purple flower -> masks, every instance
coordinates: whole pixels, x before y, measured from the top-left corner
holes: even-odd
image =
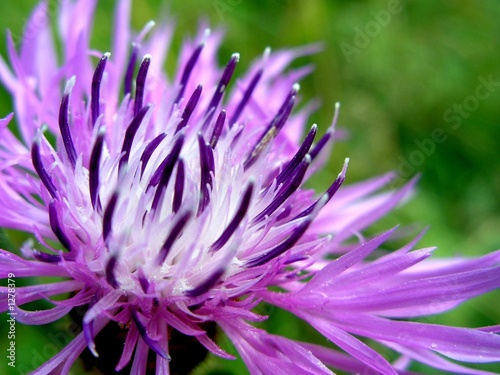
[[[129,30],[130,1],[118,1],[112,54],[89,50],[89,35],[96,1],[63,1],[57,26],[64,50],[59,64],[48,19],[35,33],[29,28],[18,53],[10,36],[8,40],[10,67],[0,59],[0,79],[13,97],[17,127],[16,135],[7,127],[13,114],[0,121],[0,226],[32,233],[40,244],[25,243],[21,256],[0,250],[1,277],[56,277],[60,280],[17,288],[16,319],[25,324],[48,324],[83,306],[82,332],[65,348],[33,373],[38,374],[67,373],[85,348],[105,359],[108,347],[99,348],[100,332],[119,325],[126,339],[115,369],[143,375],[152,364],[158,374],[169,374],[169,366],[179,366],[177,343],[189,342],[188,353],[196,344],[223,358],[233,359],[213,341],[215,324],[230,338],[252,374],[331,374],[329,367],[355,373],[408,374],[405,369],[413,359],[453,373],[484,374],[446,359],[478,363],[500,361],[499,327],[465,329],[408,320],[439,313],[500,286],[500,251],[477,259],[432,260],[432,249],[412,250],[419,237],[398,251],[385,252],[380,248],[395,230],[364,240],[351,238],[387,213],[407,195],[415,181],[396,191],[381,192],[391,174],[342,188],[348,161],[327,190],[318,196],[302,186],[309,176],[324,164],[333,141],[338,108],[330,128],[319,138],[316,125],[305,127],[313,105],[294,110],[300,87],[295,83],[311,69],[286,70],[294,58],[315,52],[318,46],[264,53],[239,80],[232,79],[240,56],[234,53],[221,71],[216,64],[216,54],[222,33],[202,31],[182,47],[177,75],[169,80],[162,71],[172,31],[170,25],[148,25],[135,37]],[[270,334],[252,324],[266,318],[253,310],[262,301],[278,306],[304,320],[337,346],[337,350]],[[393,364],[358,337],[367,337],[402,355]],[[53,308],[30,312],[22,305],[37,300],[51,301]],[[31,20],[47,19],[47,2],[36,8]],[[8,287],[1,287],[2,312],[7,309]]]

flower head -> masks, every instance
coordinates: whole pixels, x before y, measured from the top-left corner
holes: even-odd
[[[129,1],[118,1],[115,40],[110,54],[88,50],[89,30],[96,1],[63,2],[58,27],[64,47],[61,65],[57,61],[49,23],[29,38],[24,38],[19,54],[9,38],[10,69],[0,60],[0,78],[14,99],[19,138],[6,127],[13,115],[1,120],[0,157],[0,202],[4,210],[0,225],[33,233],[41,246],[28,243],[22,248],[22,257],[2,250],[0,254],[1,277],[57,276],[61,281],[18,288],[17,321],[28,324],[46,324],[67,315],[77,306],[85,306],[81,334],[34,373],[66,373],[86,346],[96,356],[106,356],[106,350],[95,346],[100,332],[118,322],[126,333],[122,355],[113,367],[136,374],[146,373],[149,352],[154,353],[156,374],[169,374],[170,361],[175,366],[174,336],[190,337],[211,352],[224,358],[234,358],[215,344],[211,326],[216,323],[232,341],[252,374],[289,373],[331,374],[330,367],[355,372],[369,369],[382,374],[401,373],[408,359],[416,360],[453,372],[481,373],[450,362],[437,354],[463,361],[484,362],[500,360],[500,337],[487,331],[446,327],[400,320],[444,311],[465,300],[500,286],[499,252],[475,260],[456,260],[440,263],[427,260],[433,249],[412,250],[416,241],[393,253],[374,253],[394,230],[356,244],[350,238],[396,206],[412,187],[413,181],[397,192],[376,193],[391,179],[389,175],[338,190],[345,181],[347,161],[327,190],[318,196],[302,186],[314,170],[321,167],[333,141],[338,105],[332,125],[321,138],[315,124],[304,129],[311,105],[295,111],[299,88],[297,81],[311,69],[285,70],[294,58],[316,51],[316,46],[272,53],[267,49],[242,78],[233,82],[240,56],[234,53],[222,70],[217,67],[215,56],[221,35],[203,30],[195,40],[185,44],[180,54],[178,72],[171,81],[161,72],[172,30],[169,25],[148,24],[140,34],[131,38],[128,23]],[[250,324],[266,318],[252,311],[263,300],[298,315],[339,347],[339,351],[272,335]],[[402,354],[400,362],[391,363],[354,335],[371,338]],[[21,305],[39,299],[52,301],[53,309],[27,312]],[[46,2],[36,8],[33,18],[46,16]],[[65,293],[70,295],[64,301],[51,298]],[[2,299],[6,299],[7,288],[1,288]]]

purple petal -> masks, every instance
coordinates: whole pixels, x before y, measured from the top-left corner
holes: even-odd
[[[63,374],[69,373],[70,368],[86,346],[86,343],[83,332],[74,339],[61,351],[36,370],[30,373],[30,375],[42,375]],[[95,324],[95,332],[96,334],[102,330],[109,320],[106,318],[98,318]],[[60,368],[64,365],[64,368]]]
[[[221,324],[225,332],[229,336],[245,362],[251,374],[265,374],[278,373],[301,374],[325,374],[332,375],[333,373],[309,351],[305,349],[295,342],[286,338],[279,336],[271,335],[264,331],[242,323],[228,321]]]
[[[335,283],[335,278],[343,272],[362,261],[364,259],[387,239],[388,239],[395,230],[394,228],[386,232],[363,244],[354,250],[331,262],[313,277],[304,287],[299,293],[309,293],[315,289],[327,286]]]
[[[393,367],[378,353],[359,340],[354,337],[342,329],[331,323],[332,322],[310,314],[300,314],[300,316],[335,344],[358,360],[360,361],[369,367],[384,374],[391,374],[396,375],[397,373]],[[371,328],[375,330],[379,329],[378,325]]]
[[[379,340],[388,341],[412,348],[426,349],[435,351],[456,360],[476,363],[500,361],[500,336],[492,333],[466,328],[449,327],[440,325],[400,321],[393,321],[366,314],[354,314],[350,315],[335,313],[336,325],[352,333]]]
[[[72,306],[65,306],[61,305],[50,309],[38,311],[26,311],[16,306],[14,311],[18,314],[15,316],[16,320],[22,323],[32,325],[41,325],[50,323],[59,319],[67,315],[72,308]]]

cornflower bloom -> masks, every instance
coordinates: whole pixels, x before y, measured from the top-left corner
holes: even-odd
[[[171,25],[148,25],[134,38],[129,28],[130,1],[118,1],[111,54],[89,50],[90,27],[97,1],[63,1],[57,23],[64,53],[57,58],[45,1],[33,13],[19,52],[8,34],[9,67],[0,59],[0,78],[14,100],[17,129],[8,129],[13,114],[0,121],[0,226],[32,233],[40,243],[26,242],[19,255],[0,250],[1,277],[56,277],[57,281],[17,288],[16,318],[21,323],[38,325],[56,321],[79,308],[84,310],[81,333],[32,374],[67,374],[86,346],[104,362],[112,348],[124,347],[113,366],[115,370],[133,374],[183,372],[179,342],[189,355],[197,345],[222,358],[235,358],[215,344],[214,325],[228,336],[252,374],[332,374],[332,369],[356,373],[409,374],[405,369],[414,360],[454,373],[487,374],[450,361],[487,362],[500,361],[498,327],[475,329],[450,327],[408,320],[449,310],[466,300],[500,286],[499,251],[476,259],[431,260],[432,248],[412,250],[419,237],[398,251],[384,252],[380,248],[395,230],[357,241],[351,238],[392,209],[411,191],[414,181],[397,191],[381,192],[391,174],[339,189],[345,180],[347,161],[329,188],[318,197],[302,183],[325,162],[332,144],[338,108],[329,130],[319,139],[316,124],[303,130],[313,105],[294,111],[300,87],[295,83],[311,69],[286,70],[293,59],[317,51],[315,46],[263,54],[229,90],[240,55],[234,53],[221,71],[215,63],[221,33],[200,32],[197,38],[182,45],[177,74],[170,82],[162,72],[172,31]],[[254,311],[262,301],[292,312],[337,345],[335,349],[270,334],[253,324],[267,318]],[[391,362],[358,337],[366,337],[400,354],[398,361]],[[23,305],[36,300],[50,301],[54,308],[29,312]],[[103,336],[108,328],[119,326],[124,338]],[[7,287],[1,287],[2,312],[7,308]]]

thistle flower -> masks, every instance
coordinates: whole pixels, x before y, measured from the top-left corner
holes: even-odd
[[[58,64],[49,23],[24,38],[18,54],[9,35],[8,47],[11,69],[0,59],[0,79],[13,96],[18,135],[7,128],[13,114],[0,121],[0,203],[3,208],[0,225],[34,234],[41,245],[25,244],[21,256],[2,250],[0,254],[1,277],[56,276],[59,281],[17,288],[16,320],[33,325],[51,323],[83,305],[82,332],[65,348],[33,373],[38,374],[67,373],[86,346],[96,356],[107,357],[107,348],[95,344],[101,332],[118,323],[125,333],[123,351],[114,368],[136,374],[170,374],[170,366],[178,366],[174,349],[176,337],[190,338],[213,354],[229,359],[234,358],[215,343],[212,326],[217,325],[231,340],[252,374],[331,374],[329,367],[350,372],[401,374],[412,359],[454,373],[486,374],[449,361],[491,362],[500,360],[500,338],[495,327],[477,329],[457,328],[400,320],[443,312],[472,297],[500,286],[499,251],[477,259],[429,260],[432,249],[413,250],[418,238],[398,251],[388,253],[378,250],[394,229],[356,244],[351,237],[391,210],[411,189],[415,181],[395,192],[379,192],[390,179],[388,175],[339,189],[345,180],[347,161],[328,189],[318,196],[302,186],[313,171],[322,167],[332,145],[339,106],[329,130],[319,139],[316,124],[304,129],[312,105],[294,111],[299,89],[297,81],[311,69],[285,70],[294,58],[315,52],[316,46],[263,54],[238,81],[231,83],[240,56],[234,53],[221,71],[214,59],[222,33],[201,31],[196,39],[185,43],[180,54],[178,73],[171,81],[161,72],[172,31],[170,25],[148,26],[133,38],[129,29],[130,1],[118,1],[112,55],[88,49],[93,12],[97,1],[63,1],[58,22],[63,48],[62,64]],[[305,321],[338,346],[334,349],[273,335],[251,324],[267,318],[253,311],[261,301],[286,309]],[[401,354],[399,361],[391,363],[356,336],[367,337]],[[22,305],[41,299],[52,302],[53,309],[29,312]],[[47,18],[47,3],[42,2],[31,19]],[[7,288],[1,287],[2,302],[7,300]]]

